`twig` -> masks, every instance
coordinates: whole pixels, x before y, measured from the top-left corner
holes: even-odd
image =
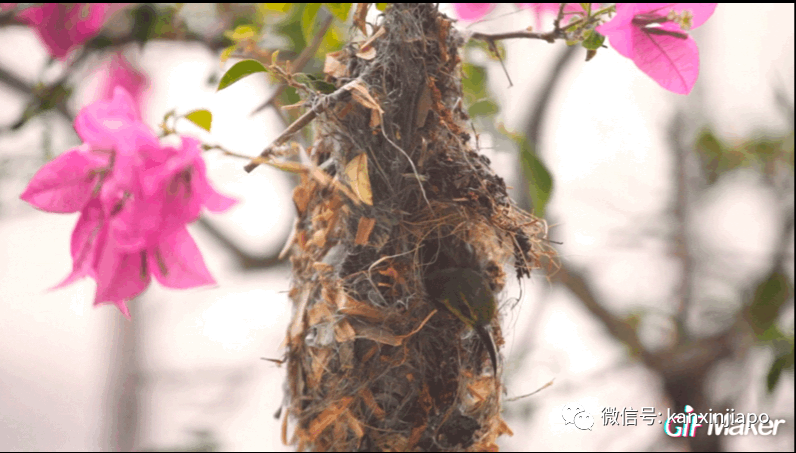
[[[512,32],[489,34],[490,33],[475,32],[469,37],[472,39],[478,39],[492,44],[496,41],[508,39],[539,39],[544,40],[550,43],[554,43],[556,39],[560,39],[564,37],[563,32],[555,30],[551,31],[552,32],[541,33],[524,30],[520,31]]]
[[[306,126],[316,118],[318,114],[323,113],[331,105],[341,100],[345,95],[349,94],[350,85],[359,81],[359,78],[339,88],[333,93],[322,97],[314,104],[312,108],[295,121],[269,145],[260,153],[259,158],[252,159],[252,161],[243,168],[248,174],[255,169],[260,164],[262,159],[266,159],[273,151],[275,147],[283,145],[291,136],[299,131]]]
[[[555,378],[554,380],[553,378],[552,380],[548,382],[541,387],[534,391],[530,393],[514,397],[509,398],[505,401],[510,402],[511,402],[519,400],[523,398],[529,397],[534,395],[538,393],[547,388],[551,387],[554,383]]]
[[[278,137],[260,153],[259,157],[265,159],[272,153],[274,148],[283,145],[294,134],[307,125],[317,117],[316,109],[311,109],[295,121]],[[261,163],[259,159],[253,159],[250,163],[245,166],[244,169],[248,174],[255,169]]]
[[[334,16],[329,15],[324,21],[309,46],[305,47],[296,60],[291,63],[291,68],[294,72],[301,71],[310,59],[314,56],[331,24]],[[254,110],[250,115],[251,116],[261,111],[273,103],[278,96],[285,90],[288,85],[282,82],[274,91],[269,98]]]

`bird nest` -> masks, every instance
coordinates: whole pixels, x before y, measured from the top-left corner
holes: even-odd
[[[495,450],[497,436],[512,433],[500,416],[501,395],[500,370],[493,370],[482,344],[457,317],[430,301],[423,281],[428,272],[451,267],[473,268],[484,275],[492,291],[499,292],[505,284],[504,264],[511,263],[519,277],[551,262],[555,253],[546,245],[546,222],[516,208],[508,195],[504,181],[490,169],[488,159],[474,150],[466,126],[468,118],[461,104],[462,97],[459,50],[463,42],[448,19],[429,4],[392,4],[369,36],[327,57],[325,73],[337,92],[307,100],[315,114],[315,139],[307,151],[308,163],[293,196],[298,213],[291,256],[294,278],[290,294],[295,309],[286,337],[289,399],[283,426],[283,439],[288,442],[288,423],[293,423],[291,440],[301,450],[428,451]],[[490,325],[497,346],[503,343],[498,316]]]

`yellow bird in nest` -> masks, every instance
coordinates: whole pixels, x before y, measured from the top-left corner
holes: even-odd
[[[497,304],[493,293],[483,275],[475,270],[467,268],[450,268],[434,271],[427,276],[425,282],[427,292],[434,301],[442,305],[466,325],[477,333],[487,349],[492,363],[493,373],[497,377],[498,367],[498,358],[496,345],[490,332],[487,328],[497,313]]]

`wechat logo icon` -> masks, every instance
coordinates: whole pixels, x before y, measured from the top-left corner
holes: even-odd
[[[565,425],[573,424],[577,428],[581,430],[591,430],[594,424],[594,420],[591,414],[589,414],[581,405],[569,403],[562,408],[562,417],[565,421]]]

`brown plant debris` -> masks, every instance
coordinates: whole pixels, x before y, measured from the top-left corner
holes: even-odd
[[[286,337],[289,400],[283,434],[287,436],[288,419],[293,429],[290,441],[305,451],[495,451],[497,436],[512,433],[501,417],[500,367],[495,371],[482,343],[457,316],[430,300],[423,279],[432,271],[449,268],[471,268],[482,274],[493,292],[500,292],[505,284],[504,264],[511,261],[518,276],[528,276],[532,270],[551,263],[555,253],[547,247],[545,222],[517,209],[508,196],[504,181],[490,169],[488,160],[473,148],[467,126],[468,118],[461,105],[462,94],[459,50],[464,41],[432,4],[392,4],[371,29],[377,32],[327,57],[327,80],[350,93],[316,110],[314,143],[308,150],[311,163],[301,168],[301,184],[293,191],[298,217],[291,245],[294,281],[290,292],[295,311]],[[490,324],[497,347],[503,343],[498,315]],[[357,29],[366,31],[362,6],[357,7]],[[315,106],[323,100],[323,94],[305,104]]]

